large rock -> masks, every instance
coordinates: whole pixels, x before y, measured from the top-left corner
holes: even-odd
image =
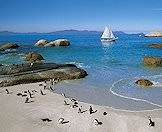
[[[145,57],[143,61],[144,65],[148,66],[159,67],[157,66],[162,66],[162,58],[156,57]]]
[[[64,39],[57,39],[59,40],[52,41],[46,44],[45,46],[47,47],[60,46],[69,46],[70,44],[70,42],[68,40]]]
[[[145,37],[162,37],[162,31],[155,31],[157,32],[152,32],[148,34],[145,35]]]
[[[27,60],[25,61],[34,62],[40,62],[45,59],[42,57],[43,56],[37,53],[32,52],[27,54],[25,59]]]
[[[19,46],[16,44],[8,43],[0,46],[0,51],[3,51],[13,49],[17,49]]]
[[[39,40],[35,45],[35,46],[44,47],[48,47],[61,46],[69,46],[70,45],[70,41],[69,41],[66,39],[60,39],[53,41],[49,42],[46,40]]]
[[[42,47],[46,45],[46,44],[50,42],[46,41],[48,40],[42,39],[38,41],[37,42],[35,45],[36,46]]]
[[[146,79],[140,79],[135,82],[135,83],[142,86],[148,87],[149,86],[153,86],[154,84],[150,81]]]
[[[20,84],[29,83],[38,82],[46,80],[53,78],[58,78],[61,80],[67,80],[85,78],[83,77],[87,76],[87,72],[84,70],[76,67],[75,65],[71,64],[64,64],[46,63],[34,63],[33,67],[32,65],[31,67],[30,64],[26,63],[28,64],[19,65],[1,66],[0,68],[0,72],[1,78],[0,87],[10,86]]]
[[[60,39],[53,41],[55,42],[55,46],[69,46],[70,45],[70,41],[69,41],[66,39]]]
[[[148,46],[151,48],[153,48],[162,49],[162,44],[152,44]]]

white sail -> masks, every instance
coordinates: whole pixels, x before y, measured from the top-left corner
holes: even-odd
[[[110,38],[115,38],[115,37],[111,29],[109,29]]]
[[[105,29],[101,37],[102,39],[106,38],[104,39],[108,38],[107,39],[111,38],[115,38],[115,37],[111,29],[107,27],[105,27]]]
[[[101,37],[102,38],[109,38],[109,30],[106,26],[105,29]]]

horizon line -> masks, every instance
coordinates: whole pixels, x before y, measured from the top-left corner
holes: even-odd
[[[91,30],[85,29],[85,30],[71,29],[64,29],[66,30],[59,29],[61,30],[47,31],[40,32],[34,31],[30,31],[24,32],[16,31],[4,30],[0,30],[0,32],[4,32],[17,33],[43,33],[41,34],[45,33],[49,33],[59,32],[63,31],[61,32],[66,31],[72,31],[85,32],[83,31],[92,32],[103,32],[103,30]],[[124,30],[126,31],[120,30],[114,30],[112,31],[117,32],[132,33],[141,33],[152,32],[150,31],[141,31],[133,30],[135,31],[131,30]]]

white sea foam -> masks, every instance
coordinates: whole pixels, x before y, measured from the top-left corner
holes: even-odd
[[[68,64],[74,64],[78,66],[80,68],[90,68],[90,66],[83,64],[85,63],[79,62],[68,62]]]

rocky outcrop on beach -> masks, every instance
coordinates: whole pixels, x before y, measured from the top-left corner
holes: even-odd
[[[151,48],[153,48],[162,49],[162,44],[152,44],[148,46]]]
[[[39,40],[35,45],[35,46],[42,47],[48,47],[61,46],[69,46],[70,45],[70,41],[66,39],[60,39],[53,41],[49,42],[46,40]]]
[[[10,86],[14,85],[21,84],[29,83],[38,82],[54,78],[59,78],[59,80],[65,80],[78,79],[83,78],[87,76],[87,72],[84,70],[76,67],[75,65],[71,64],[64,64],[46,63],[35,63],[31,66],[28,62],[27,64],[12,65],[6,66],[1,66],[0,69],[0,74],[1,78],[0,87]]]
[[[157,32],[152,32],[148,34],[145,35],[145,37],[162,37],[162,31],[155,31]]]
[[[46,45],[46,44],[50,42],[46,41],[48,40],[42,39],[38,41],[37,41],[35,45],[36,46],[42,47]]]
[[[146,79],[140,79],[135,82],[135,83],[142,86],[148,87],[149,86],[153,86],[154,85],[153,82],[150,81]]]
[[[0,46],[0,51],[4,51],[8,50],[15,49],[19,48],[19,45],[10,43],[5,44]]]
[[[145,57],[143,61],[144,65],[149,66],[157,67],[161,67],[162,65],[162,58],[156,57]]]
[[[25,60],[29,62],[40,62],[45,59],[42,57],[43,56],[37,53],[31,52],[32,53],[28,53],[26,56]]]

